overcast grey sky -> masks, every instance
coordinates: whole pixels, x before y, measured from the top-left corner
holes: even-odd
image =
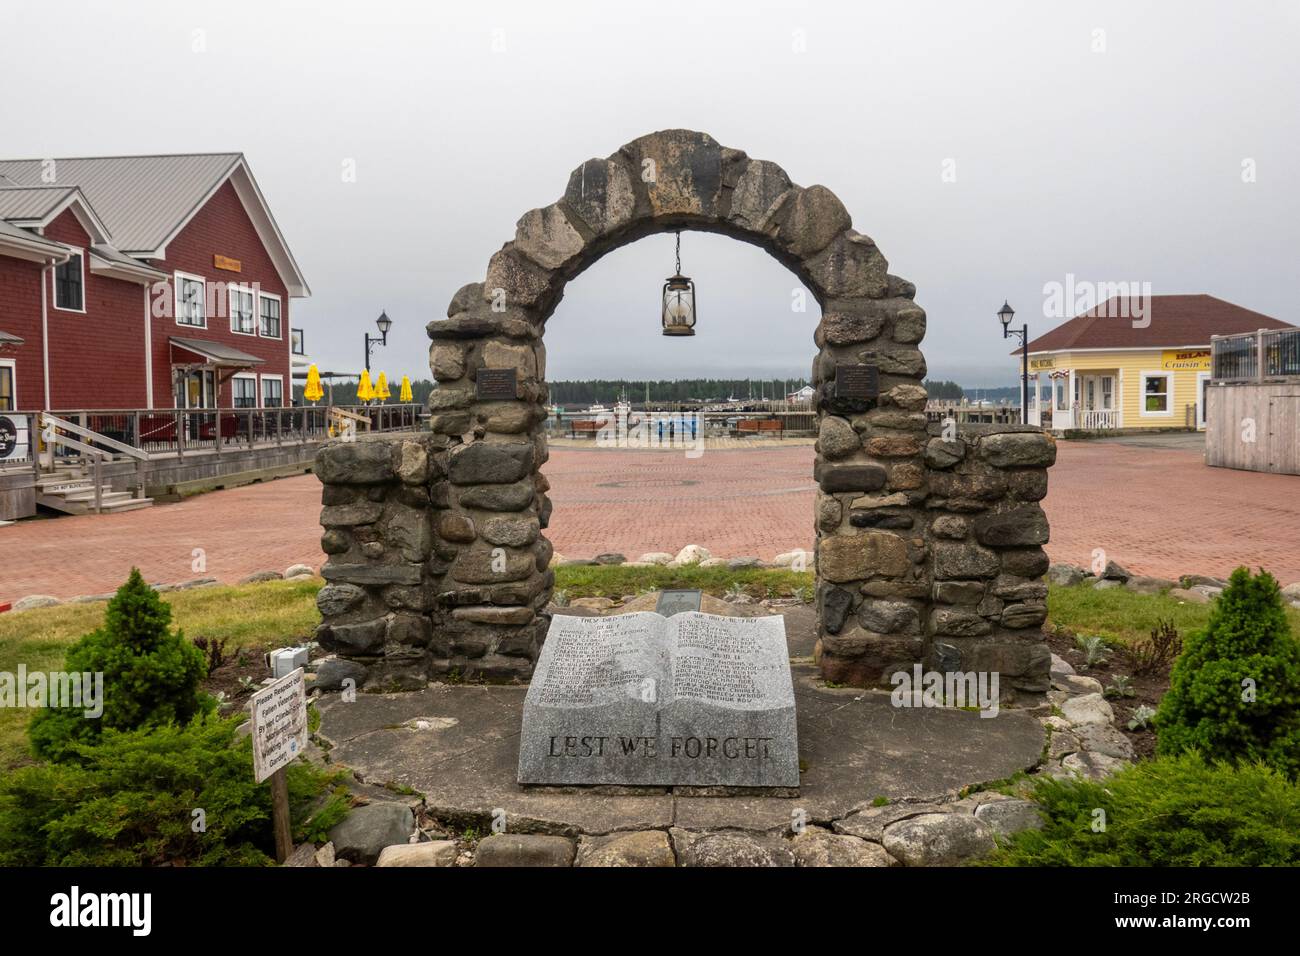
[[[915,282],[930,325],[923,345],[932,375],[974,385],[1014,383],[1016,370],[993,314],[1007,298],[1038,334],[1060,321],[1044,317],[1044,283],[1065,280],[1150,282],[1155,292],[1207,292],[1292,322],[1300,322],[1295,285],[1300,246],[1300,4],[1294,2],[952,3],[596,2],[116,2],[61,3],[56,22],[45,4],[7,3],[0,19],[0,156],[30,157],[239,150],[245,153],[314,291],[291,315],[323,369],[358,369],[362,332],[384,308],[396,323],[375,364],[393,376],[428,377],[426,321],[442,315],[455,288],[478,279],[522,212],[558,199],[573,167],[654,129],[686,126],[784,167],[797,183],[827,185],[844,201],[858,230],[876,239],[895,273]],[[672,236],[654,236],[611,254],[573,283],[548,327],[549,378],[807,375],[817,312],[791,313],[792,276],[758,249],[719,237],[690,232],[683,237],[683,266],[700,286],[700,335],[679,341],[658,335],[658,289],[672,267]],[[341,173],[354,160],[355,183]]]

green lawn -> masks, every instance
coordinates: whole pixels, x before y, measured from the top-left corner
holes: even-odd
[[[1160,619],[1172,620],[1183,636],[1208,624],[1211,605],[1181,602],[1167,595],[1142,595],[1120,588],[1096,590],[1087,583],[1071,587],[1050,587],[1048,599],[1049,615],[1047,625],[1064,627],[1075,633],[1102,636],[1108,643],[1125,642],[1147,637]],[[1300,638],[1300,611],[1288,607],[1287,612],[1292,634]]]
[[[755,599],[795,596],[802,588],[804,598],[810,598],[813,581],[812,573],[778,569],[755,568],[733,571],[724,566],[704,568],[689,566],[672,569],[664,567],[590,566],[573,565],[556,568],[556,589],[565,591],[569,598],[600,596],[615,598],[644,591],[678,588],[698,589],[718,597],[724,596],[730,587],[739,586]]]
[[[222,586],[163,594],[173,610],[173,622],[190,638],[204,636],[227,640],[230,651],[245,646],[296,643],[309,637],[320,619],[313,600],[322,582],[271,582],[238,587]],[[736,585],[755,598],[811,595],[813,574],[779,569],[684,568],[600,566],[569,566],[556,569],[556,586],[570,597],[605,596],[616,598],[650,589],[697,588],[720,597]],[[1184,604],[1166,596],[1143,596],[1119,588],[1100,591],[1084,586],[1049,589],[1049,623],[1078,633],[1097,634],[1113,642],[1146,637],[1159,618],[1171,619],[1184,635],[1207,624],[1209,605]],[[29,671],[60,670],[67,646],[102,622],[104,603],[63,606],[0,616],[0,671],[14,673],[21,661]],[[24,731],[30,711],[0,708],[0,770],[29,759]],[[1300,611],[1287,609],[1293,634],[1300,636]]]
[[[238,587],[222,586],[163,594],[173,611],[173,626],[180,627],[188,638],[203,636],[228,640],[228,649],[271,643],[293,644],[310,636],[319,619],[314,600],[321,581],[271,582]],[[106,604],[92,603],[0,614],[0,671],[15,673],[20,662],[31,672],[62,669],[65,650],[82,635],[101,625]],[[24,731],[31,711],[14,708],[0,708],[0,771],[30,759]]]

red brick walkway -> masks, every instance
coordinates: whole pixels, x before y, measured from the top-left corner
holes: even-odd
[[[1053,530],[1048,550],[1054,560],[1088,565],[1096,547],[1134,572],[1171,577],[1187,571],[1222,575],[1241,563],[1268,568],[1284,583],[1300,581],[1300,478],[1206,468],[1195,451],[1143,448],[1109,443],[1062,443],[1045,504]],[[674,551],[687,543],[700,543],[721,556],[772,557],[779,552],[813,544],[811,446],[710,451],[693,460],[678,452],[554,449],[544,470],[551,482],[555,509],[549,534],[559,554],[585,558],[603,551],[620,551],[631,559],[648,550]],[[174,582],[205,575],[232,582],[253,571],[284,568],[297,561],[319,566],[319,484],[305,476],[221,492],[121,515],[29,520],[0,529],[0,602],[35,593],[66,597],[109,591],[122,581],[133,563],[153,582]],[[193,549],[203,548],[207,570],[191,571]]]
[[[307,475],[198,496],[181,502],[113,515],[90,515],[24,520],[0,529],[0,603],[31,594],[48,594],[62,598],[112,591],[124,581],[134,564],[150,583],[174,583],[202,576],[232,583],[255,570],[283,570],[299,561],[318,567],[324,557],[319,548],[320,485],[312,475]],[[194,549],[202,549],[205,570],[194,570]]]

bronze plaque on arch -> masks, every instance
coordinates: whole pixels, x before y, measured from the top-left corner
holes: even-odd
[[[515,400],[518,396],[518,370],[514,368],[480,368],[476,375],[476,398],[480,400]]]
[[[836,364],[835,379],[835,398],[868,400],[879,398],[879,383],[878,366],[873,364],[846,364]]]

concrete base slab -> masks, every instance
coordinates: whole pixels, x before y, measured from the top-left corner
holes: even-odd
[[[430,814],[450,826],[485,826],[496,811],[505,811],[509,832],[574,835],[668,828],[782,831],[801,813],[807,823],[828,824],[883,797],[891,802],[942,799],[965,787],[1004,779],[1038,764],[1044,747],[1044,731],[1033,712],[1003,708],[993,719],[957,709],[893,708],[887,692],[825,688],[810,663],[793,666],[802,772],[800,791],[730,791],[728,795],[682,788],[525,788],[515,782],[525,687],[435,684],[423,691],[388,695],[359,695],[352,704],[331,693],[320,700],[321,735],[331,743],[330,760],[354,769],[366,783],[410,788],[423,794]]]

